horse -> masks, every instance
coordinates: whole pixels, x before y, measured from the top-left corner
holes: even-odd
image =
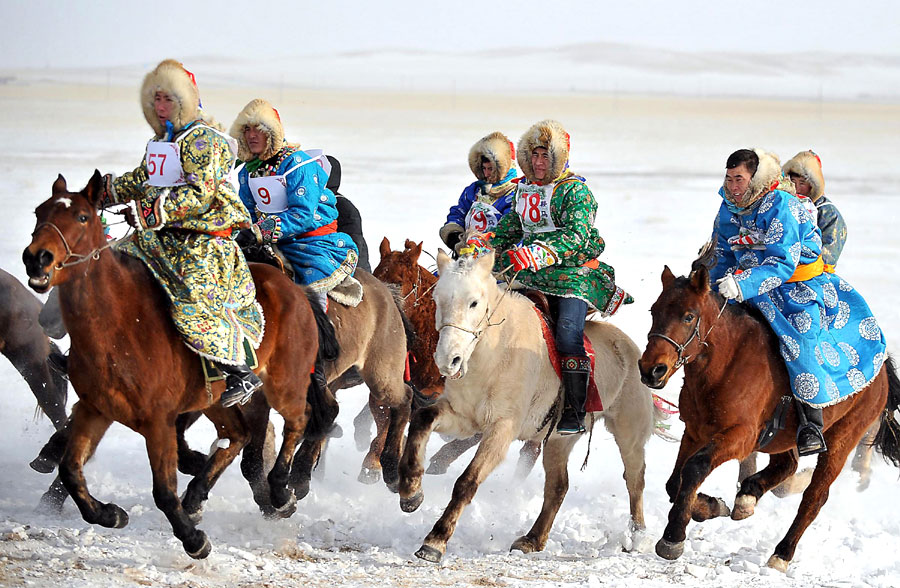
[[[373,273],[378,279],[399,288],[404,312],[409,319],[415,331],[415,337],[410,348],[410,378],[412,384],[426,402],[432,402],[443,392],[444,380],[433,360],[439,334],[435,329],[435,304],[431,294],[438,278],[418,263],[423,245],[406,239],[404,251],[392,251],[389,240],[385,236],[380,245],[380,262]],[[446,442],[431,459],[426,474],[438,475],[446,473],[449,466],[466,451],[480,442],[480,434],[464,439],[457,439]],[[521,449],[516,476],[524,479],[533,468],[542,448],[538,442],[526,442]],[[373,411],[379,436],[385,427],[384,420],[377,412]]]
[[[725,304],[725,299],[710,289],[708,268],[700,264],[687,278],[676,278],[667,266],[662,273],[663,291],[651,308],[652,324],[646,348],[639,361],[642,381],[649,386],[660,390],[676,370],[684,364],[684,378],[679,404],[685,429],[673,471],[665,486],[672,505],[664,533],[656,545],[656,554],[670,561],[682,556],[687,524],[691,518],[698,522],[724,515],[738,521],[752,515],[760,497],[793,474],[797,469],[796,442],[797,415],[792,403],[784,428],[762,448],[757,447],[759,437],[783,395],[791,390],[784,362],[779,351],[779,340],[758,311],[747,305]],[[808,488],[804,492],[796,517],[767,562],[770,567],[785,572],[801,537],[827,499],[830,486],[840,472],[848,456],[874,421],[882,414],[875,446],[896,466],[900,466],[900,425],[889,414],[900,405],[900,384],[892,357],[888,357],[876,378],[865,389],[839,403],[824,408],[825,436],[828,450],[820,454]],[[731,459],[743,460],[754,450],[770,453],[769,466],[742,481],[732,511],[721,500],[696,491],[706,477],[718,466]]]
[[[102,177],[97,170],[81,192],[70,192],[61,174],[53,184],[50,198],[36,208],[36,226],[23,256],[31,288],[40,293],[54,286],[59,288],[62,316],[71,338],[70,380],[79,398],[72,411],[65,452],[59,466],[60,477],[87,522],[118,529],[128,524],[128,514],[114,503],[101,503],[89,494],[82,467],[114,420],[144,436],[153,477],[153,494],[156,505],[165,514],[189,557],[204,558],[211,552],[210,540],[193,522],[215,481],[248,441],[247,427],[238,407],[225,408],[218,404],[225,383],[206,383],[198,356],[186,346],[169,315],[167,296],[141,261],[118,252],[105,238],[98,212],[104,193]],[[275,268],[255,263],[251,268],[259,302],[267,316],[266,333],[257,353],[266,400],[285,418],[284,437],[278,457],[268,477],[272,503],[283,517],[294,513],[294,500],[287,483],[295,447],[306,429],[326,430],[334,416],[324,391],[311,384],[309,373],[321,346],[323,357],[337,355],[333,331],[319,308]],[[179,414],[201,410],[215,425],[221,441],[206,463],[203,473],[191,480],[182,499],[177,496],[177,457],[176,420]]]
[[[42,303],[15,278],[0,268],[0,351],[23,377],[37,400],[39,408],[51,421],[58,431],[66,422],[67,381],[49,367],[47,360],[50,353],[59,350],[44,332],[39,323],[39,317],[42,307]]]
[[[454,485],[451,500],[415,555],[427,561],[440,562],[463,509],[473,498],[478,487],[505,456],[513,439],[545,441],[543,456],[545,480],[542,510],[531,529],[512,543],[511,549],[528,553],[544,549],[552,523],[568,489],[568,457],[580,435],[561,436],[555,432],[555,416],[561,412],[560,379],[552,365],[538,314],[531,300],[508,289],[500,289],[493,275],[494,253],[462,257],[455,261],[441,250],[437,258],[439,280],[433,291],[439,337],[435,360],[446,380],[443,394],[434,405],[414,411],[401,463],[400,506],[405,513],[415,511],[425,499],[421,484],[425,445],[432,430],[464,438],[482,432],[482,438],[473,460]],[[629,497],[632,532],[644,529],[643,498],[645,461],[644,448],[653,428],[653,405],[649,391],[641,384],[636,365],[640,350],[622,331],[608,323],[587,322],[585,331],[596,352],[595,380],[602,400],[603,412],[591,413],[592,419],[601,416],[617,443],[624,465],[624,478]]]

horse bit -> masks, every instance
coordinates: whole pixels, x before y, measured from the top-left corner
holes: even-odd
[[[673,367],[673,371],[677,370],[691,360],[695,356],[687,356],[683,354],[685,350],[695,338],[699,341],[700,345],[708,347],[706,340],[718,321],[727,305],[727,298],[718,313],[716,318],[704,337],[700,338],[700,322],[701,318],[699,313],[691,333],[687,340],[682,344],[678,343],[671,338],[661,333],[652,332],[648,334],[648,339],[655,337],[660,338],[674,346],[678,355],[677,359]]]

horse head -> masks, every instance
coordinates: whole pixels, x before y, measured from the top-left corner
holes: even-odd
[[[434,359],[441,374],[451,379],[459,379],[465,375],[469,359],[478,341],[490,323],[490,315],[499,291],[492,270],[494,263],[494,253],[483,254],[476,258],[466,254],[455,261],[441,249],[437,257],[439,278],[433,292],[436,309],[435,319],[439,337]]]
[[[415,288],[419,279],[419,269],[418,260],[422,250],[422,242],[417,244],[406,239],[404,251],[392,251],[389,240],[384,236],[379,249],[381,258],[380,262],[373,272],[374,277],[387,284],[396,284],[400,286],[402,296],[407,296]]]
[[[60,174],[52,186],[51,196],[35,209],[36,223],[31,242],[22,254],[29,280],[30,287],[39,293],[45,292],[51,287],[64,282],[68,279],[69,267],[96,254],[105,241],[102,223],[97,213],[104,194],[103,181],[99,171],[95,171],[86,187],[79,192],[69,192],[64,177]]]
[[[647,346],[638,363],[643,384],[655,389],[662,389],[674,373],[683,365],[702,352],[706,344],[700,332],[701,324],[707,325],[707,329],[713,325],[720,310],[721,299],[712,293],[709,283],[709,271],[705,265],[697,264],[688,278],[676,277],[666,265],[661,275],[663,290],[651,309],[652,323]]]

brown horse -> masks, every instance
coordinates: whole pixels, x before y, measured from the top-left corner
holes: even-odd
[[[197,355],[186,347],[169,314],[167,297],[141,261],[110,249],[97,213],[103,196],[103,180],[97,171],[81,192],[69,192],[61,175],[53,184],[51,197],[36,209],[37,222],[30,245],[22,254],[32,288],[42,293],[52,286],[59,286],[62,315],[72,341],[69,363],[72,384],[79,398],[72,412],[69,438],[59,469],[62,481],[87,522],[120,529],[128,523],[127,513],[113,503],[102,504],[88,493],[82,467],[114,420],[144,436],[153,475],[153,495],[157,506],[165,513],[188,555],[195,558],[207,557],[212,548],[204,532],[198,529],[189,514],[198,512],[217,478],[249,440],[246,426],[238,408],[222,408],[218,403],[224,383],[206,384]],[[319,320],[302,289],[296,288],[277,270],[265,265],[251,267],[259,300],[267,317],[266,334],[258,350],[259,373],[263,380],[266,399],[285,418],[284,443],[268,479],[272,504],[287,516],[293,512],[292,496],[287,483],[295,447],[321,403],[307,404],[310,366],[315,362],[320,337],[330,352],[336,352],[333,333],[329,336],[327,321]],[[176,419],[180,413],[201,410],[214,423],[223,442],[209,458],[203,472],[189,483],[182,501],[177,494],[177,460]]]
[[[708,269],[702,265],[687,278],[676,278],[667,266],[662,273],[663,291],[651,308],[652,324],[648,345],[639,362],[643,382],[654,388],[662,388],[682,363],[685,370],[679,404],[685,431],[672,475],[665,485],[672,505],[666,529],[656,548],[657,555],[672,560],[682,555],[686,526],[691,518],[697,521],[730,514],[735,521],[751,516],[760,497],[793,474],[797,469],[796,442],[797,417],[792,405],[785,427],[761,450],[772,455],[768,467],[742,481],[731,513],[722,500],[696,492],[710,472],[729,459],[743,460],[757,448],[757,442],[782,395],[791,391],[786,369],[778,347],[778,339],[761,314],[747,306],[724,305],[724,298],[710,290]],[[803,532],[811,524],[828,497],[829,488],[841,470],[847,458],[871,424],[882,414],[876,445],[884,456],[900,467],[900,425],[889,414],[900,405],[900,384],[890,357],[868,388],[841,402],[824,409],[825,435],[828,451],[820,454],[809,487],[805,490],[795,520],[769,560],[767,565],[785,572]]]
[[[410,370],[411,382],[422,398],[432,402],[443,392],[444,380],[433,359],[439,336],[435,326],[435,302],[430,294],[439,279],[418,263],[423,245],[406,239],[404,251],[392,251],[389,240],[385,236],[380,245],[380,262],[373,273],[380,281],[398,286],[403,302],[403,310],[415,329],[415,337],[411,346]],[[481,435],[477,434],[468,438],[451,440],[441,447],[431,459],[426,473],[434,475],[444,474],[452,463],[466,451],[480,443]],[[528,441],[521,448],[516,472],[519,477],[525,478],[533,468],[541,451],[540,443]],[[386,427],[386,420],[373,410],[379,436]]]

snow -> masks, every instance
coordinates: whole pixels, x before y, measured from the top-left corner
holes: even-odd
[[[32,419],[34,401],[26,384],[8,362],[0,363],[0,508],[0,585],[65,586],[351,586],[381,584],[412,586],[535,586],[540,585],[641,586],[897,586],[900,582],[900,514],[896,508],[898,471],[875,458],[871,486],[861,495],[849,468],[838,478],[819,517],[806,531],[786,575],[764,565],[796,512],[800,497],[764,497],[751,518],[738,522],[722,519],[690,524],[684,556],[670,563],[652,552],[667,519],[669,504],[663,488],[678,448],[655,437],[647,444],[646,533],[627,534],[628,508],[621,463],[610,435],[598,427],[587,470],[579,471],[588,440],[579,441],[570,461],[570,489],[542,554],[507,553],[510,543],[527,530],[540,510],[543,476],[538,467],[524,482],[514,480],[516,446],[464,511],[441,565],[426,564],[412,556],[438,517],[473,450],[452,466],[448,475],[424,478],[425,502],[415,514],[401,513],[397,498],[382,485],[366,486],[355,481],[363,456],[353,444],[351,420],[366,401],[364,388],[341,392],[343,437],[332,440],[321,475],[290,520],[266,521],[260,516],[237,465],[226,471],[210,496],[201,525],[214,546],[210,558],[198,562],[187,557],[152,498],[150,471],[142,438],[117,424],[110,429],[85,471],[91,492],[102,501],[115,501],[129,513],[130,525],[117,531],[88,525],[69,501],[60,519],[33,511],[50,480],[27,467],[53,429],[47,419]],[[900,237],[895,229],[900,141],[900,105],[888,102],[769,99],[764,91],[753,98],[712,98],[697,91],[665,96],[609,92],[598,80],[584,90],[561,88],[553,95],[530,95],[514,84],[503,94],[492,88],[450,88],[426,81],[413,92],[390,92],[390,83],[308,90],[263,72],[237,84],[219,73],[240,70],[240,64],[209,63],[210,88],[203,86],[204,68],[195,66],[206,108],[228,125],[244,103],[261,94],[279,107],[289,138],[337,155],[344,169],[342,190],[360,208],[372,255],[384,235],[397,247],[406,237],[424,241],[426,251],[437,252],[437,231],[462,188],[472,180],[465,158],[471,143],[493,130],[502,130],[515,140],[536,119],[558,117],[572,134],[572,168],[584,175],[602,207],[596,223],[608,246],[603,258],[616,268],[619,281],[637,300],[612,320],[643,347],[649,327],[649,307],[658,294],[663,264],[682,275],[710,231],[725,157],[737,147],[761,146],[787,157],[812,146],[823,158],[830,197],[840,207],[851,232],[838,271],[864,294],[889,336],[900,328],[900,307],[893,303],[900,284],[895,260],[900,252]],[[47,197],[58,172],[79,189],[94,170],[122,173],[138,163],[149,132],[135,99],[142,71],[124,68],[112,82],[103,71],[42,71],[40,78],[19,73],[0,87],[0,200],[4,213],[0,235],[0,266],[25,281],[21,255],[34,225],[33,208]],[[729,462],[704,483],[704,491],[733,502],[737,466]],[[188,433],[193,448],[209,448],[216,434],[203,420]],[[871,65],[890,82],[881,91],[896,97],[896,72],[890,63]],[[675,400],[681,379],[675,378],[662,393]],[[842,97],[860,97],[859,87],[849,83]],[[720,87],[730,81],[714,72],[708,75]],[[370,68],[361,60],[349,74]],[[406,72],[417,85],[419,69]]]

